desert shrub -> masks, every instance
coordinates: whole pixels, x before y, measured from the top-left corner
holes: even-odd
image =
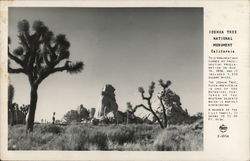
[[[69,127],[63,137],[65,136],[66,139],[64,140],[68,141],[65,143],[69,146],[68,147],[67,149],[72,150],[87,150],[86,143],[87,145],[87,131],[84,129],[79,129],[76,127],[70,127],[70,129]],[[72,132],[67,132],[70,131]]]
[[[112,125],[107,128],[108,127],[103,127],[103,129],[108,135],[109,141],[109,149],[112,150],[127,150],[125,151],[134,150],[141,151],[141,150],[145,151],[146,150],[152,150],[153,148],[152,146],[154,139],[161,129],[159,126],[144,124],[139,124],[141,125],[135,124],[130,124],[128,125],[115,125],[117,126]]]
[[[112,129],[111,129],[107,132],[108,138],[108,139],[114,143],[117,143],[121,145],[125,143],[134,142],[135,140],[135,131],[129,128],[126,128],[126,126],[119,126],[119,127]]]
[[[61,150],[89,150],[93,149],[97,150],[105,150],[108,148],[107,145],[107,140],[108,142],[107,136],[106,134],[98,130],[83,126],[78,126],[72,125],[68,127],[67,128],[64,134],[55,140],[55,144],[54,149],[58,148]]]
[[[13,126],[9,126],[8,129],[9,127],[8,138],[8,148],[9,150],[13,150],[20,149],[20,147],[18,143],[21,143],[19,142],[25,139],[25,130],[24,126],[20,125],[15,125]]]
[[[180,143],[183,139],[182,137],[177,134],[176,135],[167,131],[168,130],[164,130],[163,132],[159,134],[154,142],[154,146],[156,150],[165,151],[172,151],[179,150],[179,147]]]
[[[201,120],[197,120],[197,121],[193,123],[192,128],[195,130],[199,129],[203,129],[203,119],[199,119]]]
[[[128,150],[141,151],[155,150],[172,151],[195,151],[202,150],[203,136],[202,129],[193,130],[193,125],[174,126],[174,125],[166,129],[162,129],[158,126],[152,125],[146,125],[142,124],[138,125],[102,125],[94,126],[91,124],[82,124],[62,126],[58,126],[46,124],[46,125],[39,124],[34,126],[34,131],[26,136],[26,130],[24,125],[19,125],[9,126],[8,137],[8,149],[11,150],[123,150],[130,151]]]
[[[157,135],[162,129],[158,126],[145,124],[143,124],[139,126],[138,125],[134,125],[129,128],[132,128],[135,132],[135,138],[136,140],[140,140],[145,141],[154,139]]]
[[[8,133],[8,138],[10,139],[13,137],[11,136],[18,137],[20,136],[20,134],[24,134],[26,131],[25,127],[23,126],[25,125],[16,125],[12,126],[8,126],[8,130],[9,128]]]
[[[77,110],[71,110],[67,112],[64,116],[64,120],[68,123],[76,122],[80,122],[81,120],[80,116]]]
[[[61,135],[56,137],[55,137],[51,143],[50,141],[47,145],[47,150],[72,150],[68,147],[71,147],[68,145],[68,141],[65,139],[68,139],[64,136],[66,135]]]
[[[63,130],[63,128],[57,125],[53,124],[48,124],[44,125],[41,125],[40,127],[41,133],[45,134],[43,133],[49,133],[58,134],[62,132]]]
[[[98,125],[99,124],[99,120],[94,118],[91,120],[91,121],[93,125]]]
[[[22,126],[13,126],[13,127],[9,129],[8,142],[8,149],[11,150],[42,150],[46,149],[46,144],[52,141],[55,137],[53,133],[41,133],[41,131],[40,127],[36,126],[35,127],[34,132],[27,134],[26,135],[26,131],[25,126],[21,125]]]
[[[193,131],[191,127],[189,126],[179,126],[176,128],[174,128],[163,130],[156,138],[153,145],[155,150],[164,151],[197,151],[202,150],[203,135],[201,131]]]
[[[89,143],[92,144],[92,145],[94,148],[93,144],[94,145],[100,150],[106,150],[108,148],[107,145],[108,138],[106,134],[100,131],[91,130],[88,136]]]
[[[111,144],[109,148],[110,148],[110,150],[126,151],[148,151],[153,149],[152,146],[152,144],[148,144],[134,143],[124,143],[123,145],[117,144]]]
[[[87,140],[86,141],[85,135],[87,132],[83,129],[81,129],[76,126],[70,125],[72,126],[67,127],[65,131],[61,136],[57,137],[51,145],[52,149],[66,150],[87,150],[86,144]]]

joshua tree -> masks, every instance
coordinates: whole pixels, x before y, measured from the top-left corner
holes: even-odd
[[[127,111],[127,125],[129,122],[129,116],[132,116],[133,119],[135,117],[134,114],[139,106],[140,108],[141,106],[142,105],[138,105],[133,108],[132,104],[129,102],[127,102],[127,108],[126,113]]]
[[[30,106],[31,105],[25,105],[23,104],[20,108],[20,110],[23,114],[24,116],[24,120],[23,118],[24,121],[23,122],[25,125],[25,119],[29,110]]]
[[[13,85],[9,84],[8,89],[8,106],[12,104],[14,96],[14,89]]]
[[[53,124],[55,124],[55,112],[53,112],[52,123]]]
[[[10,112],[11,116],[7,116],[11,118],[10,123],[12,125],[16,124],[15,123],[14,112],[13,100],[14,96],[14,87],[10,84],[9,83],[8,90],[8,111]]]
[[[161,127],[161,128],[165,128],[164,124],[163,123],[157,114],[155,110],[154,112],[154,109],[153,109],[151,100],[154,92],[155,86],[155,82],[151,82],[151,86],[150,84],[148,92],[149,96],[147,98],[145,95],[145,91],[143,87],[139,87],[138,90],[141,94],[142,99],[146,101],[148,106],[146,106],[143,104],[137,105],[137,107],[142,107],[146,110],[150,112],[151,112],[158,122]]]
[[[28,132],[33,131],[34,120],[38,96],[37,92],[38,88],[42,81],[50,75],[59,72],[66,71],[69,73],[77,73],[82,71],[83,67],[83,63],[81,62],[72,63],[71,61],[66,61],[69,58],[70,54],[69,50],[70,44],[65,35],[61,34],[54,36],[53,32],[49,30],[47,26],[45,26],[43,22],[39,21],[35,21],[32,26],[33,32],[30,32],[30,26],[28,20],[23,20],[18,23],[18,37],[20,46],[11,52],[8,47],[8,54],[9,60],[8,69],[9,73],[20,73],[25,74],[28,78],[30,85],[31,89],[30,94],[30,105],[26,130]],[[14,68],[10,66],[11,61],[16,63],[19,67]],[[60,64],[64,61],[66,62],[61,66]],[[9,43],[10,45],[10,38]]]
[[[153,114],[154,118],[156,119],[159,124],[163,129],[167,127],[168,121],[168,115],[173,107],[175,106],[179,106],[181,105],[179,96],[175,94],[172,90],[169,89],[170,84],[171,86],[171,81],[167,80],[165,84],[161,78],[159,81],[159,84],[162,88],[162,90],[158,98],[160,100],[161,106],[161,112],[154,110],[154,108],[152,106],[152,102],[151,102],[155,87],[155,82],[152,82],[150,86],[149,87],[148,93],[149,95],[147,98],[145,95],[145,91],[143,87],[139,87],[138,90],[140,92],[142,99],[146,101],[147,102],[147,106],[146,106],[142,104],[135,106],[135,109],[139,107],[142,107]]]

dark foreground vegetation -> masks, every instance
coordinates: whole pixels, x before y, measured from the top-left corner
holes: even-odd
[[[189,125],[180,125],[170,126],[165,129],[161,129],[160,126],[144,124],[116,125],[104,125],[94,126],[90,124],[80,124],[61,126],[63,125],[43,124],[35,124],[33,132],[27,135],[26,130],[24,125],[19,125],[9,126],[8,145],[8,150],[107,150],[130,151],[132,150],[137,151],[198,151],[202,150],[203,144],[203,136],[202,121]]]

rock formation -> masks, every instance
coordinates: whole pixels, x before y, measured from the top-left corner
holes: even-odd
[[[95,117],[99,119],[106,118],[111,111],[116,119],[117,114],[118,106],[116,102],[115,95],[115,89],[112,85],[108,84],[103,87],[100,99],[99,106],[98,105],[96,115]]]
[[[90,116],[89,115],[90,119],[94,118],[94,117],[96,110],[95,108],[91,108],[89,112]]]
[[[81,105],[77,107],[77,111],[79,115],[80,119],[80,121],[84,121],[89,119],[89,111],[86,109],[88,108],[86,108],[82,105]]]

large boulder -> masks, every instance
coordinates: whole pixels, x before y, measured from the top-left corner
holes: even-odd
[[[91,108],[89,112],[90,117],[89,115],[90,119],[94,118],[95,112],[96,112],[96,108]]]
[[[94,125],[98,125],[99,124],[99,120],[94,118],[92,120],[91,118],[91,123]]]
[[[137,124],[144,123],[144,119],[137,116],[127,111],[126,112],[118,111],[117,112],[117,122],[120,123],[127,123],[131,124],[129,123],[133,124],[133,123]]]
[[[97,110],[96,115],[95,113],[95,118],[96,118],[100,119],[104,117],[106,118],[108,114],[108,113],[112,112],[115,117],[118,110],[118,104],[116,103],[115,94],[115,89],[112,85],[108,84],[104,86],[101,93],[99,104],[96,110]]]
[[[181,105],[181,101],[179,96],[174,93],[170,95],[171,97],[164,96],[163,101],[164,99],[164,106],[167,107],[166,112],[168,124],[180,124],[185,123],[188,118],[190,117],[187,111]],[[162,95],[162,93],[159,93],[156,97],[152,99],[152,105],[153,109],[158,117],[162,120],[164,118],[162,106],[159,97],[163,96]],[[139,110],[143,110],[140,113],[140,117],[141,117],[144,123],[150,123],[148,124],[158,123],[156,118],[152,113],[145,110],[141,108],[141,109],[136,110],[138,111],[138,113],[134,113],[138,115],[139,111]]]
[[[81,121],[84,121],[89,119],[89,115],[90,115],[89,111],[86,109],[88,108],[86,108],[82,105],[81,105],[77,107],[77,111],[79,115]]]
[[[126,112],[118,111],[117,112],[117,123],[122,123],[126,122],[126,118],[127,118]]]

